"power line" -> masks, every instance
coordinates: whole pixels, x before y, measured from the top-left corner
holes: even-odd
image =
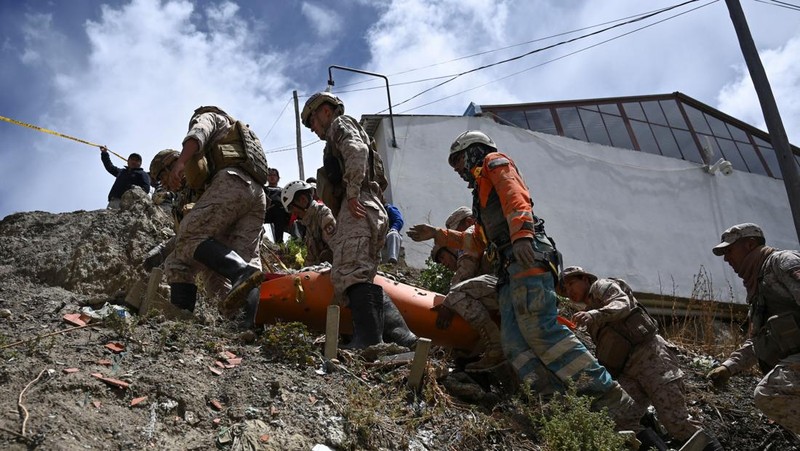
[[[286,109],[293,99],[293,97],[290,97],[278,116],[273,123],[266,135],[264,136],[263,140],[266,141],[267,137],[268,137],[280,118],[281,118]]]
[[[645,15],[632,20],[604,28],[600,30],[533,50],[517,56],[485,65],[459,73],[448,79],[422,91],[392,106],[395,107],[402,105],[432,90],[442,86],[464,75],[521,59],[528,56],[563,45],[583,39],[626,25],[647,19],[654,16],[695,2],[700,0],[688,0],[688,1],[668,7],[662,9],[657,12]],[[388,110],[384,109],[375,114],[380,114]]]
[[[757,2],[763,3],[768,5],[773,6],[779,7],[795,11],[800,11],[800,6],[790,4],[786,3],[787,4],[780,4],[785,2],[768,1],[764,0],[754,0]]]
[[[720,0],[712,0],[710,2],[647,25],[641,27],[611,38],[560,56],[511,74],[453,94],[441,98],[403,111],[397,114],[403,114],[462,94],[466,92],[472,91],[496,82],[507,79],[528,71],[576,54],[628,35],[661,23],[674,18],[697,10],[715,3]]]
[[[776,0],[772,0],[772,2],[778,4],[782,5],[786,5],[786,6],[798,9],[800,9],[800,6],[787,2]]]
[[[439,62],[416,68],[406,70],[387,75],[389,77],[400,75],[434,67],[474,57],[488,54],[554,38],[579,32],[622,21],[641,16],[659,12],[667,8],[661,8],[616,19],[556,34],[498,48],[459,57],[450,60]],[[445,78],[449,77],[454,75],[442,76],[402,83],[393,83],[392,86],[397,86]],[[354,92],[372,89],[382,89],[384,85],[347,91],[336,90],[340,93]],[[339,86],[344,88],[373,81],[369,79]]]
[[[296,149],[296,145],[288,145],[264,150],[264,154],[276,153],[288,151]],[[315,141],[304,145],[300,148],[305,148],[323,141],[319,139]]]

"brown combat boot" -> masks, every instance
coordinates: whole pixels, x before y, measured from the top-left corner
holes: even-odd
[[[478,324],[473,324],[477,329],[481,338],[486,344],[486,348],[481,359],[475,362],[465,365],[465,372],[488,372],[499,368],[506,360],[502,348],[500,338],[500,332],[497,325],[488,316]]]

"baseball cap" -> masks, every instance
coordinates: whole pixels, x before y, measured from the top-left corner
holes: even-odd
[[[561,282],[563,282],[567,277],[585,275],[591,279],[591,283],[597,280],[597,276],[584,270],[581,266],[570,266],[563,269],[560,275]]]
[[[727,247],[742,238],[752,237],[764,239],[764,235],[762,229],[757,224],[751,223],[741,223],[733,226],[724,231],[721,236],[721,242],[712,249],[712,251],[715,255],[720,256],[724,254]]]

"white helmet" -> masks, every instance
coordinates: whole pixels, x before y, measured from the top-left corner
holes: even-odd
[[[465,132],[464,132],[457,137],[451,145],[448,160],[452,165],[452,160],[455,155],[466,149],[473,144],[479,143],[494,149],[497,150],[496,144],[494,142],[490,137],[481,131],[470,130]]]
[[[294,200],[297,193],[308,190],[312,190],[313,186],[307,182],[300,180],[289,182],[284,188],[281,193],[281,201],[286,211],[289,212],[290,210],[290,206]]]

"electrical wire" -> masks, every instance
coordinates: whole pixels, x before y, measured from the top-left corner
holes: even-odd
[[[788,7],[797,8],[795,9],[800,9],[800,5],[796,5],[791,3],[778,0],[772,0],[772,2],[780,5],[784,5]]]
[[[283,146],[264,150],[264,154],[277,153],[293,150],[296,149],[296,145],[287,145]],[[307,144],[300,147],[303,149],[312,145],[313,145],[323,141],[317,138],[317,140]]]
[[[795,11],[800,11],[800,6],[793,5],[787,4],[780,4],[781,2],[770,1],[762,0],[754,0],[757,2],[769,5],[783,8]],[[791,5],[789,6],[786,5]]]
[[[694,8],[681,12],[669,17],[624,33],[619,35],[574,51],[535,65],[500,78],[495,79],[477,86],[455,93],[421,105],[401,111],[397,114],[402,114],[445,100],[483,87],[496,82],[504,80],[528,71],[590,49],[609,42],[672,19],[710,5],[720,0],[712,0],[712,1]]]
[[[554,38],[571,34],[626,20],[633,18],[658,12],[666,8],[661,8],[616,19],[552,35],[502,47],[459,57],[446,61],[434,63],[424,66],[406,70],[387,75],[387,77],[391,77],[405,74],[458,61],[501,51]],[[445,78],[453,75],[448,75],[409,82],[393,84],[392,86],[397,86],[405,84],[409,84],[438,79]],[[348,87],[366,83],[373,80],[369,79],[342,85],[341,84],[340,88]],[[381,89],[384,85],[356,90],[346,91],[337,90],[337,92],[343,93],[371,89]]]
[[[265,142],[267,138],[271,133],[277,123],[282,116],[288,106],[292,101],[294,97],[290,97],[278,116],[275,120],[265,136],[264,137],[263,139]]]
[[[531,55],[537,53],[593,36],[626,25],[644,20],[674,9],[699,1],[700,0],[688,0],[684,2],[662,9],[657,12],[642,16],[632,20],[601,29],[596,31],[547,46],[532,50],[523,54],[461,72],[448,79],[422,91],[402,101],[391,106],[395,107],[402,105],[424,94],[453,81],[461,76],[465,75],[521,59]],[[375,114],[380,114],[388,110],[384,109]]]

